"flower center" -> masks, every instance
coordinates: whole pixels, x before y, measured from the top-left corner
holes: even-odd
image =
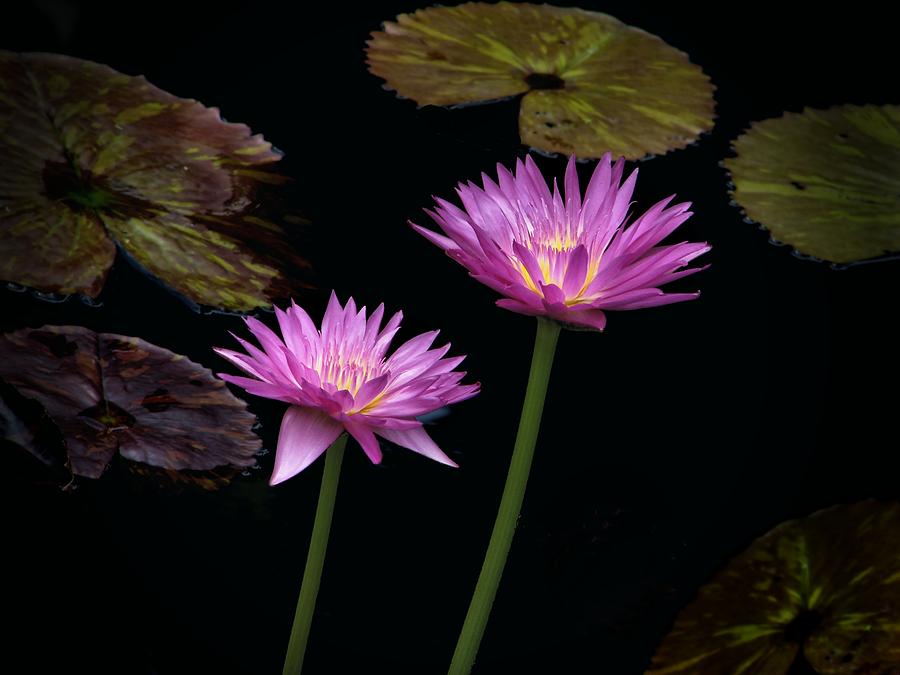
[[[339,390],[345,390],[355,396],[364,383],[381,375],[382,363],[375,363],[361,355],[348,356],[344,354],[326,354],[319,370],[323,384],[328,383],[333,385]]]
[[[555,238],[546,242],[542,248],[546,248],[558,253],[563,252],[568,252],[574,249],[577,245],[577,241],[567,234],[563,236],[557,234]]]
[[[539,284],[558,286],[562,290],[566,275],[572,260],[573,252],[584,242],[568,231],[557,232],[538,241],[533,240],[522,243],[532,252],[537,269],[514,256],[510,256],[528,288],[539,295],[543,295]],[[569,307],[585,301],[582,295],[599,268],[599,257],[590,256],[585,274],[577,291],[566,298],[565,302]]]

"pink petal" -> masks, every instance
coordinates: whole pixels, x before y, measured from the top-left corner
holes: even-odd
[[[345,424],[347,431],[355,438],[371,461],[375,464],[379,464],[382,459],[382,453],[372,429],[365,425],[355,419],[351,418]]]
[[[291,305],[287,312],[294,325],[294,330],[296,334],[302,337],[302,341],[306,346],[306,348],[318,348],[321,342],[318,330],[306,311],[292,300]]]
[[[539,301],[534,304],[526,303],[512,299],[504,298],[496,301],[496,305],[502,308],[518,313],[532,316],[543,315],[543,308]]]
[[[548,204],[551,203],[552,198],[547,183],[530,154],[525,157],[524,170],[526,180],[530,180],[530,187],[536,201],[542,201]],[[517,179],[519,179],[518,172]]]
[[[254,379],[231,375],[226,373],[218,373],[218,376],[224,381],[239,387],[254,395],[295,404],[302,402],[302,394],[297,390],[269,383]]]
[[[618,302],[614,303],[612,308],[622,310],[631,310],[658,306],[697,299],[700,294],[699,292],[689,293],[664,293],[658,289],[654,289],[659,292],[656,296],[628,302]]]
[[[622,222],[627,212],[634,189],[638,174],[638,169],[635,169],[629,176],[625,183],[620,187],[615,199],[610,216],[610,225],[617,228]]]
[[[369,317],[366,324],[364,343],[370,350],[374,345],[378,335],[381,323],[383,319],[385,308],[382,302],[372,313]]]
[[[588,267],[589,257],[585,246],[579,244],[571,254],[565,274],[562,287],[565,297],[572,298],[576,296],[583,286],[586,278]]]
[[[357,409],[365,408],[375,397],[382,393],[391,375],[390,373],[385,373],[380,376],[364,382],[354,398],[354,404]]]
[[[213,348],[213,350],[221,356],[251,375],[265,381],[269,380],[268,374],[259,363],[247,356],[224,348]]]
[[[518,242],[513,242],[513,252],[518,260],[525,268],[533,284],[537,286],[545,281],[538,262],[532,251],[522,245]]]
[[[276,306],[274,309],[284,343],[291,352],[297,355],[301,355],[305,353],[306,347],[302,332],[298,331],[295,323],[287,313]]]
[[[409,225],[416,231],[437,246],[443,250],[458,249],[459,247],[453,240],[416,224],[409,220]]]
[[[322,321],[321,333],[323,345],[339,340],[342,330],[343,324],[344,312],[334,291],[332,291]]]
[[[554,284],[545,284],[541,283],[539,286],[545,300],[545,307],[547,304],[554,305],[564,304],[566,297],[562,290]]]
[[[611,169],[611,153],[606,153],[597,164],[586,189],[582,212],[582,218],[586,228],[593,224],[595,216],[603,205],[610,187]]]
[[[280,429],[273,473],[269,481],[270,485],[275,485],[294,476],[308,466],[324,452],[337,438],[342,430],[342,425],[315,409],[292,406],[285,413]]]
[[[393,429],[380,429],[377,434],[396,444],[409,449],[433,460],[458,469],[458,465],[454,462],[444,453],[440,449],[423,428],[420,426],[416,428],[403,430]]]
[[[602,310],[593,308],[589,309],[577,310],[574,307],[561,318],[563,322],[596,330],[603,331],[606,325],[606,318],[605,314]]]
[[[442,397],[444,404],[448,405],[462,401],[473,397],[481,391],[481,386],[478,382],[473,384],[456,386],[453,390]]]
[[[566,203],[566,211],[569,222],[573,223],[577,221],[577,216],[581,209],[581,197],[575,156],[574,154],[569,157],[566,169],[564,181],[564,187]]]
[[[436,330],[421,334],[411,339],[399,347],[386,362],[386,366],[390,369],[400,369],[413,358],[425,352],[430,346],[440,332]]]
[[[386,417],[411,418],[430,411],[441,406],[445,403],[441,398],[432,396],[426,396],[420,395],[410,398],[403,398],[396,400],[381,400],[371,411],[373,416],[380,417]]]

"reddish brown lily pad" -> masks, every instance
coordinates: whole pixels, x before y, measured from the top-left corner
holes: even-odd
[[[286,231],[266,217],[264,188],[286,181],[272,169],[281,156],[259,135],[253,135],[247,125],[224,123],[216,109],[166,93],[139,77],[126,76],[103,65],[55,54],[17,54],[0,51],[0,248],[0,279],[47,292],[95,297],[100,293],[119,246],[132,262],[193,304],[241,312],[265,305],[305,284],[295,274],[309,266],[293,249]]]
[[[521,3],[490,4],[474,2],[452,7],[435,7],[397,16],[396,22],[385,22],[383,31],[373,33],[367,47],[369,70],[386,81],[387,87],[423,106],[479,103],[523,94],[518,125],[523,143],[540,150],[596,158],[607,152],[635,159],[684,147],[713,126],[714,111],[713,88],[707,76],[687,56],[656,37],[605,14],[578,9]]]
[[[58,429],[45,410],[38,402],[27,398],[0,378],[0,451],[3,455],[4,465],[7,469],[12,465],[14,476],[25,477],[31,482],[52,482],[58,485],[68,485],[72,478],[65,449],[65,443]]]
[[[789,244],[802,254],[835,263],[847,263],[881,258],[900,252],[900,106],[846,105],[824,110],[808,109],[801,113],[786,113],[781,117],[758,122],[732,143],[736,156],[723,162],[732,177],[734,198],[750,218],[766,227],[777,241]]]
[[[208,370],[184,357],[134,337],[105,334],[74,326],[46,326],[39,329],[26,329],[0,336],[0,376],[24,396],[38,401],[63,433],[66,443],[69,464],[74,475],[99,479],[116,453],[130,461],[170,471],[207,471],[223,467],[251,467],[261,443],[252,430],[256,418],[246,410],[246,404],[235,396]]]
[[[697,598],[680,615],[659,649],[646,675],[785,675],[790,672],[824,675],[900,675],[900,505],[866,502],[819,511],[806,519],[785,522],[752,544],[749,549],[734,559],[700,591]]]

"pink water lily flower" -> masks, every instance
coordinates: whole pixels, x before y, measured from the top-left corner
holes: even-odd
[[[382,456],[376,435],[444,464],[457,466],[431,439],[416,417],[476,395],[479,384],[459,384],[465,373],[454,370],[465,357],[443,358],[451,345],[430,349],[439,331],[424,333],[410,340],[386,357],[390,342],[398,330],[403,314],[398,311],[381,330],[384,306],[380,305],[367,319],[365,306],[358,311],[352,297],[343,308],[333,292],[319,331],[306,312],[294,303],[285,311],[275,308],[282,338],[254,317],[244,319],[262,349],[235,336],[248,354],[222,349],[214,350],[251,376],[247,378],[220,373],[220,377],[252,394],[291,403],[283,419],[278,440],[274,471],[269,483],[275,485],[299,473],[324,452],[344,430],[356,439],[373,463],[380,463]]]
[[[415,229],[468,269],[473,277],[505,296],[497,305],[522,314],[546,316],[572,326],[603,330],[606,323],[605,311],[635,309],[694,299],[699,293],[665,293],[657,287],[704,269],[684,267],[711,248],[705,243],[682,243],[660,246],[659,242],[690,217],[689,203],[669,204],[673,196],[660,201],[626,227],[637,169],[621,184],[625,160],[612,163],[608,152],[597,164],[582,200],[574,157],[569,160],[564,179],[565,196],[561,194],[554,179],[552,195],[532,157],[517,161],[515,175],[499,164],[497,184],[482,173],[483,189],[470,182],[457,187],[464,209],[436,197],[436,211],[427,211],[445,233],[446,237],[412,223]]]

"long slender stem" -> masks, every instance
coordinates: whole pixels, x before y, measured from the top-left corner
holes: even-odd
[[[314,524],[305,568],[283,670],[283,675],[299,675],[301,671],[321,578],[330,530],[342,460],[348,435],[342,433],[326,452],[326,458]]]
[[[560,328],[555,322],[539,317],[530,373],[512,458],[497,517],[482,568],[449,669],[449,675],[467,675],[471,671],[489,617],[512,541],[523,500],[541,420],[546,392]]]

